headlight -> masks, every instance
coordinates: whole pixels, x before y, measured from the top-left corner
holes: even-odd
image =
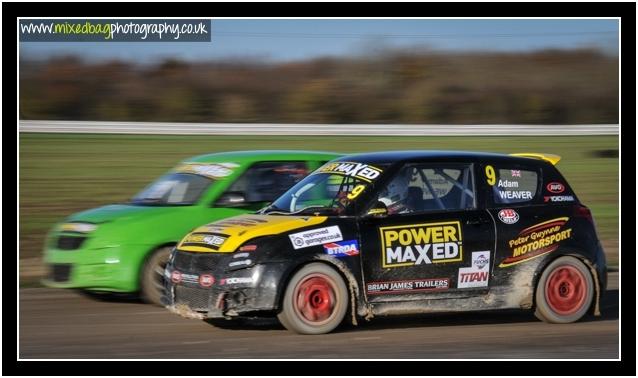
[[[72,223],[65,223],[60,226],[60,230],[63,231],[74,232],[85,233],[89,233],[97,229],[97,225],[96,224],[88,223],[74,222],[70,222]]]

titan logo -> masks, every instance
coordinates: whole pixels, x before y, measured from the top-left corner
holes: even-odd
[[[460,273],[459,276],[460,277],[459,282],[464,283],[479,282],[483,282],[488,280],[489,273],[488,271],[484,271],[482,272]]]

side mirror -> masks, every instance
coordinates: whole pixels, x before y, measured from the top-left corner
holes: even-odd
[[[216,201],[215,205],[222,207],[238,207],[244,205],[246,202],[246,198],[243,192],[226,192]]]
[[[377,201],[377,203],[371,208],[370,208],[366,214],[366,216],[375,217],[384,217],[388,215],[388,211],[387,207],[383,202],[379,201]]]

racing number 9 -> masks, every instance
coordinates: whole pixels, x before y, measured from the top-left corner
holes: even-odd
[[[491,165],[487,165],[485,168],[485,172],[487,179],[487,183],[491,186],[493,186],[496,182],[496,178],[494,169]]]
[[[347,197],[348,199],[353,200],[364,190],[365,186],[363,185],[357,185],[352,191],[352,192],[347,195]]]

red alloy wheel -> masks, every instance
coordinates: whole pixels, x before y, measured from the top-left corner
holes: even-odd
[[[323,323],[329,320],[334,312],[336,301],[336,292],[332,281],[328,276],[317,273],[306,277],[295,287],[293,298],[295,312],[308,323],[315,325]]]
[[[560,315],[570,315],[580,310],[584,303],[587,296],[587,284],[585,278],[581,272],[573,266],[567,265],[562,265],[555,268],[550,274],[547,280],[545,288],[545,299],[553,311]]]

